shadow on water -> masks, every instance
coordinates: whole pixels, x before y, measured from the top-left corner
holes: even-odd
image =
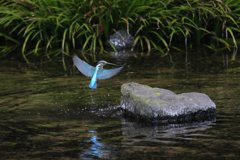
[[[88,86],[91,79],[82,75],[75,69],[71,70],[73,75],[62,72],[56,67],[47,64],[40,69],[30,69],[15,61],[0,63],[0,114],[1,118],[0,125],[0,157],[4,159],[157,159],[162,158],[195,159],[210,159],[239,158],[240,154],[240,104],[239,97],[240,93],[239,60],[229,61],[231,56],[226,53],[213,53],[205,51],[197,51],[188,53],[187,60],[185,54],[173,52],[166,56],[157,53],[146,56],[137,55],[120,60],[107,57],[99,57],[110,62],[120,64],[127,63],[124,69],[114,77],[100,82],[97,90],[90,90]],[[150,125],[137,122],[122,117],[122,110],[118,107],[121,100],[121,85],[131,81],[151,86],[168,89],[178,93],[195,91],[205,93],[217,104],[217,118],[211,121],[195,122],[179,124]],[[60,61],[56,66],[62,65]]]

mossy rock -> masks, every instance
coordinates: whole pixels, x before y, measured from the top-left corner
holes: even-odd
[[[215,104],[209,97],[209,96],[203,93],[194,92],[177,94],[169,90],[158,88],[152,88],[146,85],[142,85],[137,83],[132,82],[128,83],[122,85],[121,89],[122,97],[120,106],[127,112],[124,113],[132,113],[124,115],[130,115],[134,117],[141,117],[141,119],[150,119],[149,118],[156,120],[167,120],[171,121],[187,119],[191,120],[196,119],[210,117],[215,116],[216,108]]]

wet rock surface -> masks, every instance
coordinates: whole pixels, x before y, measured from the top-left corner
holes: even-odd
[[[120,106],[125,110],[125,116],[130,117],[128,116],[143,119],[151,119],[157,122],[164,123],[184,121],[192,121],[202,119],[210,119],[215,116],[216,106],[214,102],[207,95],[203,93],[194,92],[177,94],[169,90],[158,88],[152,88],[146,85],[142,85],[137,83],[132,82],[128,83],[122,85],[121,89],[122,97]]]
[[[130,34],[128,34],[127,29],[121,29],[123,30],[119,30],[115,32],[115,33],[111,35],[108,41],[110,41],[105,43],[106,49],[110,51],[113,51],[113,49],[109,43],[110,42],[116,49],[119,53],[126,52],[130,52],[131,49],[134,43],[135,39],[135,37]]]

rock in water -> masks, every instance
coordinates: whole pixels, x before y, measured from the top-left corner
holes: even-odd
[[[190,121],[194,120],[210,118],[214,116],[215,118],[216,106],[215,104],[206,94],[194,92],[177,94],[169,90],[157,88],[152,88],[148,86],[132,82],[128,83],[122,85],[121,90],[122,96],[121,103],[121,107],[126,111],[125,113],[130,113],[131,116],[141,118],[148,119],[152,119],[163,120],[168,122],[173,121],[173,122],[184,121]],[[130,115],[126,114],[124,115]]]
[[[109,40],[108,41],[115,47],[118,52],[125,51],[127,51],[131,49],[134,43],[135,39],[135,37],[130,34],[128,34],[126,29],[121,29],[123,30],[118,30],[117,32],[110,36]],[[105,44],[107,50],[113,50],[111,46],[107,41]]]

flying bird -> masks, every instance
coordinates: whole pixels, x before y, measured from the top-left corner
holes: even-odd
[[[101,80],[107,79],[110,78],[115,75],[119,72],[120,72],[124,65],[118,68],[112,69],[103,69],[103,66],[107,64],[111,65],[115,65],[118,66],[116,64],[110,63],[103,60],[101,60],[97,63],[96,67],[94,67],[90,65],[83,60],[81,60],[75,53],[73,56],[73,61],[75,65],[82,74],[88,77],[90,77],[92,78],[90,84],[89,83],[89,88],[93,89],[97,88],[97,83],[98,79]]]

